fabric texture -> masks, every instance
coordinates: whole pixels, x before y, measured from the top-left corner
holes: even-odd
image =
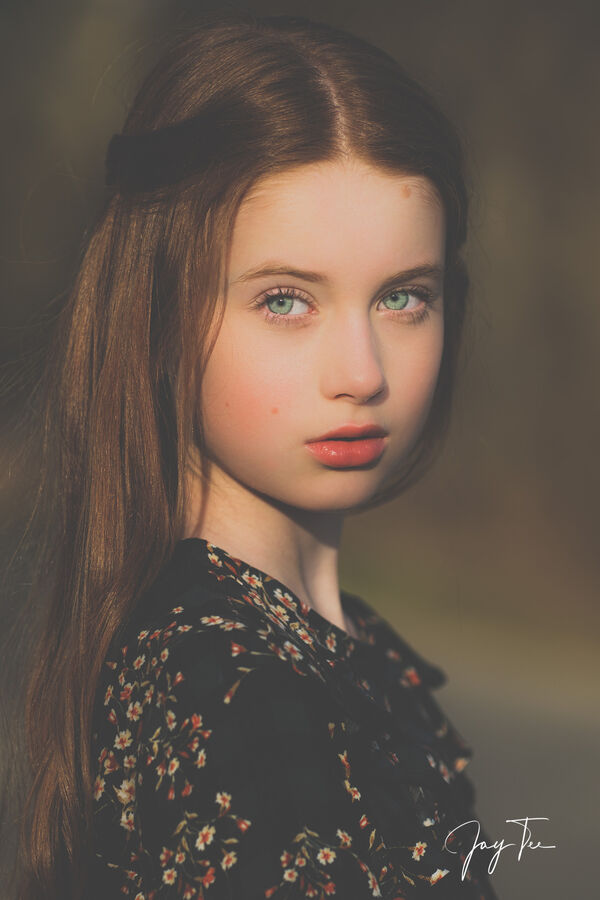
[[[362,599],[343,591],[342,604],[358,635],[356,639],[300,600],[280,582],[200,538],[179,541],[172,559],[114,639],[101,674],[93,720],[94,819],[89,897],[145,899],[172,898],[223,900],[285,900],[338,897],[344,900],[440,898],[496,900],[486,871],[492,851],[473,852],[465,877],[460,874],[474,839],[472,829],[461,829],[443,847],[448,833],[462,823],[475,819],[473,787],[463,771],[472,753],[430,694],[446,681],[442,670],[424,660]]]

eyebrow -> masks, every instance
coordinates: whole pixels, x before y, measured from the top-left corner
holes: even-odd
[[[283,275],[313,283],[327,283],[329,280],[326,275],[306,270],[297,269],[285,264],[272,263],[259,266],[248,270],[229,284],[244,283],[268,276],[279,276]],[[397,283],[407,281],[419,277],[433,276],[442,279],[444,272],[444,267],[433,263],[424,263],[424,264],[400,271],[385,279],[379,289],[384,289]]]

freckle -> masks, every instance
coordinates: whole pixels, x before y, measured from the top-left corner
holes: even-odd
[[[271,410],[271,412],[273,415],[278,414],[279,411],[277,407],[273,407]]]
[[[411,188],[407,185],[402,185],[402,193],[405,198],[406,198],[410,197],[411,193]]]
[[[228,408],[230,404],[229,403],[228,401],[225,401],[225,407],[227,407]]]

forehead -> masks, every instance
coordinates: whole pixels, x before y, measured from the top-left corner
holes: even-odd
[[[424,176],[391,173],[352,158],[348,161],[331,161],[301,166],[258,180],[240,206],[234,227],[231,251],[231,277],[235,278],[245,267],[256,263],[258,254],[262,260],[292,258],[295,263],[331,267],[337,259],[344,263],[364,261],[366,255],[384,265],[392,264],[391,258],[408,257],[416,264],[424,261],[413,257],[425,256],[431,262],[435,255],[441,263],[445,235],[443,206],[436,187]]]

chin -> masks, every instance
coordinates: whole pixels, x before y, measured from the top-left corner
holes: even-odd
[[[296,490],[279,498],[281,502],[289,506],[309,512],[348,513],[368,502],[382,486],[382,479],[378,478],[359,484],[350,484],[347,478],[343,484],[341,479],[338,484],[314,484],[302,490]]]

